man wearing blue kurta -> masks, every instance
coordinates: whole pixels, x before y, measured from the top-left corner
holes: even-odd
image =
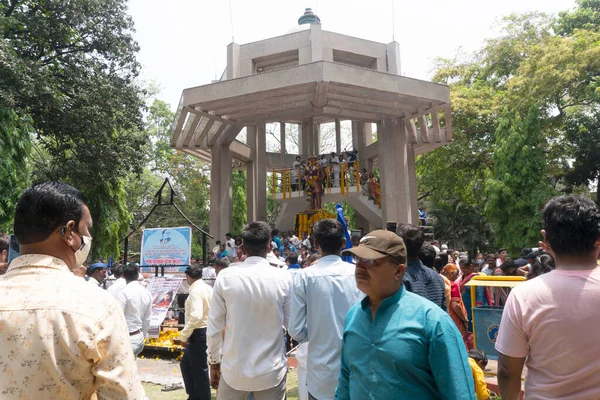
[[[368,296],[351,308],[346,318],[342,347],[342,363],[336,398],[340,400],[441,399],[456,399],[475,400],[474,385],[466,351],[460,333],[449,316],[438,306],[423,297],[406,291],[402,284],[406,266],[407,253],[403,240],[393,232],[376,230],[362,238],[359,246],[343,251],[356,257],[356,280],[358,288]]]

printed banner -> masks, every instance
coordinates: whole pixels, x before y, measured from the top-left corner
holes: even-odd
[[[177,227],[175,228],[162,228],[144,229],[142,237],[140,265],[144,267],[153,266],[186,266],[190,264],[191,252],[191,227]],[[173,269],[174,267],[168,268]]]
[[[183,278],[167,277],[153,277],[148,282],[147,289],[150,293],[152,297],[152,312],[148,334],[150,338],[154,338],[159,337],[160,326],[163,322],[171,305],[175,298]]]

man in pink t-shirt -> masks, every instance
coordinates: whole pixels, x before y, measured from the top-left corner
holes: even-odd
[[[558,399],[595,400],[600,399],[600,348],[598,344],[600,299],[600,270],[596,263],[600,250],[600,211],[593,201],[576,196],[560,196],[549,201],[543,211],[543,241],[539,244],[555,258],[556,270],[519,285],[509,295],[503,314],[496,345],[499,355],[498,380],[502,400],[518,400],[521,387],[521,374],[526,361],[528,371],[525,383],[525,399]]]

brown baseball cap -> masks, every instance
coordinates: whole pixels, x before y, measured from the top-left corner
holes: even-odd
[[[380,259],[389,255],[399,260],[402,259],[406,259],[407,254],[405,245],[403,239],[393,232],[385,230],[376,230],[367,234],[361,238],[358,246],[343,251],[342,255],[346,256],[352,254],[365,259]]]

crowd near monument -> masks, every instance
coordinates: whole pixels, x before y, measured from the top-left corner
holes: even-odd
[[[600,206],[585,196],[569,193],[547,198],[539,212],[539,240],[519,251],[487,243],[474,249],[453,248],[433,230],[444,220],[439,211],[429,215],[417,193],[416,157],[453,142],[450,88],[446,85],[408,78],[402,75],[399,44],[375,42],[323,30],[320,18],[308,7],[291,33],[255,42],[227,45],[227,65],[223,76],[210,84],[184,89],[172,126],[169,146],[210,164],[207,233],[188,218],[175,201],[191,201],[175,192],[178,182],[164,177],[152,207],[116,246],[124,252],[93,261],[91,250],[105,235],[94,228],[107,214],[72,184],[54,181],[34,182],[23,191],[11,211],[12,230],[0,237],[0,341],[0,399],[148,399],[139,368],[146,356],[179,361],[181,395],[194,400],[284,400],[296,392],[300,400],[429,399],[531,399],[592,400],[600,398],[596,311],[600,305]],[[232,190],[235,171],[245,171],[247,222],[240,231],[234,231]],[[176,209],[186,226],[149,225],[162,205]],[[322,152],[323,125],[335,126],[335,151]],[[279,126],[279,151],[267,150],[267,124]],[[298,153],[287,151],[291,124],[297,134]],[[267,220],[268,199],[281,206],[276,219]],[[341,148],[342,125],[350,127],[351,146]],[[7,19],[18,4],[16,0],[6,12]],[[298,384],[290,391],[292,373]]]

